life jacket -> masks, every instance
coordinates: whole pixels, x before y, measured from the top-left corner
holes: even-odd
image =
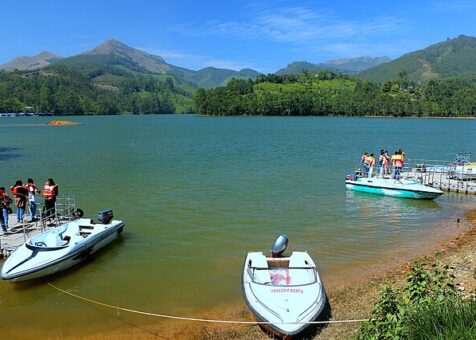
[[[370,156],[367,156],[365,159],[365,164],[371,166],[375,164],[375,158]]]
[[[45,199],[46,200],[50,200],[55,198],[57,194],[58,186],[56,185],[48,185],[48,182],[44,184],[43,191],[43,195]]]
[[[380,155],[379,158],[379,164],[383,166],[385,166],[386,165],[388,161],[386,156],[384,155]]]
[[[403,167],[403,156],[401,154],[397,154],[392,156],[392,163],[394,163],[394,166],[397,167]]]
[[[31,192],[38,193],[40,192],[39,188],[34,184],[31,183],[27,184],[28,191]]]
[[[15,186],[11,188],[11,191],[15,196],[20,197],[26,197],[28,194],[28,189],[24,186]]]

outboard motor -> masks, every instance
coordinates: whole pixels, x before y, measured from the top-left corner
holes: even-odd
[[[113,211],[110,209],[106,209],[98,212],[98,221],[103,224],[109,224],[110,222],[113,218]]]
[[[275,240],[272,246],[271,251],[271,255],[273,258],[281,256],[287,248],[288,244],[288,239],[286,235],[282,234],[280,234]]]

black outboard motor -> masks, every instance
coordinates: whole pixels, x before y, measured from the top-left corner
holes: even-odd
[[[112,219],[113,219],[113,211],[110,209],[106,209],[98,212],[98,219],[99,223],[105,224],[109,224]]]
[[[288,244],[288,239],[286,235],[282,234],[280,234],[275,240],[272,246],[271,251],[271,255],[273,258],[281,256],[287,248]]]

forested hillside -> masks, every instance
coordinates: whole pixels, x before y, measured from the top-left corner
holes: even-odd
[[[421,86],[411,81],[402,73],[398,80],[385,82],[381,85],[349,76],[328,71],[321,71],[317,73],[302,73],[298,75],[287,75],[281,76],[272,74],[259,76],[256,80],[232,80],[226,86],[207,90],[198,88],[194,98],[195,108],[198,113],[206,115],[337,115],[360,116],[476,116],[476,81],[466,79],[432,80]]]
[[[84,74],[63,65],[55,65],[36,71],[22,71],[10,72],[0,71],[0,112],[24,112],[26,107],[30,107],[32,112],[51,112],[61,114],[105,114],[132,113],[136,114],[159,113],[191,112],[192,91],[177,86],[175,79],[170,76],[146,74],[127,74],[118,76],[107,72],[108,84],[112,81],[115,85],[101,85],[102,78],[96,74]]]
[[[468,36],[460,35],[462,36],[432,45],[424,49],[406,54],[399,58],[392,61],[369,69],[359,74],[361,78],[373,81],[380,82],[397,79],[400,73],[405,73],[410,80],[418,82],[424,82],[433,79],[437,79],[453,77],[472,77],[476,76],[476,38]]]

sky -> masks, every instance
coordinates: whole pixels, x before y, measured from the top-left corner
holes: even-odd
[[[22,55],[34,55],[45,50],[64,56],[71,56],[92,48],[110,38],[114,38],[128,45],[163,57],[168,63],[196,70],[210,66],[235,69],[252,68],[262,72],[274,72],[294,61],[322,62],[333,59],[363,56],[386,56],[396,58],[404,54],[462,34],[476,36],[476,0],[390,1],[335,1],[241,0],[219,1],[199,0],[193,1],[135,0],[1,0],[0,5],[0,64]]]

